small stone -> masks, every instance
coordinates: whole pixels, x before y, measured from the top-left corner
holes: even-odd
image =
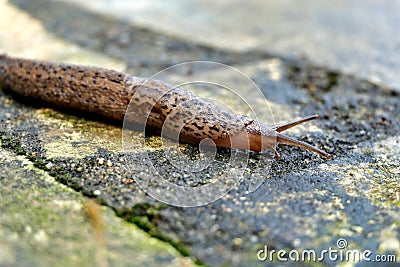
[[[237,246],[238,246],[242,245],[243,241],[241,238],[236,238],[233,240],[233,244]]]
[[[34,234],[33,238],[36,242],[44,244],[47,243],[48,239],[48,237],[45,231],[41,229],[42,230],[40,230],[36,233]]]
[[[96,190],[92,193],[97,196],[101,194],[101,191],[100,190]]]
[[[47,163],[45,167],[48,169],[50,169],[54,166],[53,165],[50,161],[49,163]]]
[[[299,247],[301,244],[301,240],[297,238],[293,240],[293,246],[295,247]]]
[[[258,241],[258,237],[256,235],[252,235],[250,238],[250,242],[255,243],[259,242]]]
[[[25,230],[28,234],[32,233],[32,228],[28,225],[25,226]]]
[[[125,179],[123,183],[126,184],[130,184],[134,182],[133,179]]]
[[[96,161],[99,165],[103,165],[104,163],[104,158],[97,158]]]
[[[227,208],[226,207],[225,212],[232,213],[233,212],[232,208]]]

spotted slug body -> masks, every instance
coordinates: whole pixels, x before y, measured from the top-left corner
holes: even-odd
[[[253,150],[258,152],[267,149],[271,149],[279,156],[275,149],[277,143],[284,143],[304,148],[328,158],[329,154],[306,143],[291,138],[280,133],[282,131],[304,122],[318,118],[316,115],[291,122],[269,126],[240,115],[224,111],[219,107],[185,90],[171,86],[163,82],[135,77],[127,74],[101,68],[62,64],[9,57],[3,54],[0,58],[0,83],[8,87],[13,91],[24,96],[43,100],[61,106],[86,111],[113,119],[145,124],[159,129],[163,128],[167,134],[173,136],[178,134],[180,141],[191,144],[197,144],[207,138],[213,140],[216,146]]]

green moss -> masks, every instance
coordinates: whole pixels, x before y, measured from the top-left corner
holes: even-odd
[[[55,168],[50,171],[48,171],[46,166],[48,163],[45,159],[35,156],[34,156],[30,153],[27,152],[22,146],[20,141],[16,138],[11,137],[7,137],[6,138],[5,133],[0,132],[0,135],[1,147],[11,150],[16,154],[25,156],[26,158],[32,162],[34,166],[38,168],[46,171],[57,180],[59,181],[63,177],[67,179],[71,178],[70,177],[70,174],[62,174],[63,168],[60,166],[55,166]]]
[[[376,186],[372,188],[371,193],[374,198],[373,200],[375,204],[380,204],[389,205],[400,206],[400,201],[399,197],[400,191],[400,187],[398,183],[397,175],[387,170],[391,167],[389,166],[380,167],[382,166],[375,166],[384,175],[376,176],[373,180]]]
[[[159,210],[163,208],[163,205],[154,206],[147,204],[142,205],[135,205],[131,210],[122,212],[117,212],[118,216],[122,217],[129,222],[133,223],[145,231],[151,236],[168,243],[178,251],[183,256],[190,256],[190,250],[185,245],[178,241],[171,239],[157,230],[152,221],[158,214]],[[33,164],[36,167],[45,171],[59,181],[63,179],[67,180],[71,177],[69,173],[62,174],[62,167],[56,166],[49,171],[46,166],[49,162],[42,158],[35,156],[28,152],[21,146],[21,142],[18,139],[10,137],[5,137],[4,133],[0,133],[1,146],[13,151],[17,154],[26,156]],[[48,210],[44,210],[32,218],[32,223],[39,223],[42,217],[48,217],[51,215]],[[79,189],[78,185],[73,183],[68,186],[74,189]],[[204,263],[198,260],[194,260],[197,265],[204,266]]]
[[[162,138],[161,138],[157,136],[150,136],[145,138],[145,142],[146,146],[153,148],[159,148],[163,146],[163,142]]]
[[[138,204],[131,209],[127,211],[116,211],[117,215],[123,218],[127,221],[133,223],[141,229],[148,233],[152,237],[156,238],[162,241],[169,243],[173,247],[183,256],[187,257],[191,255],[190,251],[185,245],[178,241],[174,240],[158,231],[154,224],[152,222],[154,218],[158,216],[159,211],[165,206],[162,204],[155,206],[148,204]],[[195,258],[194,263],[200,266],[205,266],[205,264]]]
[[[329,86],[330,88],[337,85],[338,83],[339,74],[336,72],[329,71],[328,70],[327,75]]]
[[[370,148],[366,148],[364,151],[365,154],[372,154],[373,152],[374,151]]]
[[[18,155],[25,155],[26,153],[25,149],[22,147],[20,142],[18,139],[10,137],[6,137],[4,132],[2,133],[0,133],[1,146],[5,148],[7,148],[11,149]]]

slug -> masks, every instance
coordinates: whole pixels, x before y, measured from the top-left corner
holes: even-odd
[[[81,110],[121,121],[142,122],[159,129],[163,127],[170,136],[178,134],[179,141],[191,144],[198,144],[205,139],[211,139],[217,147],[244,149],[259,152],[270,148],[279,159],[279,154],[276,150],[277,142],[297,146],[314,152],[329,159],[329,154],[313,146],[280,133],[299,124],[319,118],[315,115],[285,123],[269,126],[240,115],[228,112],[188,91],[173,87],[160,81],[149,80],[102,68],[62,64],[16,58],[0,54],[0,83],[8,87],[12,91],[18,94],[52,103],[58,106]]]

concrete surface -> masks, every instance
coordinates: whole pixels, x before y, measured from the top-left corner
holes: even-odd
[[[182,1],[178,0],[170,1],[147,0],[128,2],[123,0],[111,1],[105,0],[95,1],[64,0],[65,2],[74,3],[100,14],[115,17],[136,25],[140,25],[198,42],[225,49],[233,49],[241,51],[260,50],[269,53],[279,54],[286,57],[304,57],[319,65],[328,66],[333,69],[388,86],[400,90],[400,80],[398,74],[400,70],[400,3],[396,1],[367,0],[361,3],[338,0],[328,2],[319,0],[249,1],[224,1],[200,0]]]
[[[0,254],[0,263],[21,266],[27,263],[40,264],[39,258],[29,259],[36,243],[25,243],[14,237],[15,247],[7,245],[11,236],[26,232],[26,225],[15,219],[18,210],[26,218],[49,208],[51,201],[66,198],[81,207],[85,197],[94,197],[126,221],[122,221],[104,207],[107,218],[124,226],[113,234],[128,238],[138,230],[130,230],[132,223],[159,240],[163,257],[158,257],[159,252],[151,246],[153,238],[132,236],[132,240],[143,240],[141,248],[135,250],[143,261],[152,259],[154,264],[203,264],[211,266],[278,266],[283,264],[276,259],[272,262],[263,262],[257,259],[257,251],[267,246],[272,249],[297,250],[315,249],[318,253],[330,247],[337,250],[337,239],[344,238],[347,242],[347,249],[370,250],[375,254],[394,255],[400,260],[400,189],[399,172],[400,133],[399,117],[400,111],[399,92],[391,81],[375,84],[363,79],[363,70],[354,68],[353,75],[347,75],[344,61],[321,67],[303,58],[292,58],[292,53],[267,48],[265,53],[243,38],[244,47],[199,43],[185,35],[176,36],[164,27],[148,27],[83,9],[65,2],[40,0],[1,2],[1,26],[10,30],[0,32],[0,51],[22,56],[119,68],[127,67],[127,71],[136,75],[148,75],[167,66],[190,59],[212,60],[234,65],[254,80],[267,98],[276,122],[317,113],[322,119],[287,132],[297,138],[320,147],[335,156],[328,161],[304,150],[284,145],[277,146],[283,159],[264,162],[257,153],[251,153],[244,179],[222,198],[208,205],[192,208],[179,208],[161,203],[147,195],[135,183],[135,177],[154,179],[144,168],[129,172],[120,141],[121,126],[75,111],[52,109],[42,103],[38,105],[3,90],[0,97],[0,131],[2,151],[1,194],[7,196],[7,205],[2,201],[1,244],[8,253]],[[56,239],[49,232],[65,228],[65,221],[47,215],[31,222],[29,235],[39,235],[39,241],[45,236],[47,246],[54,247],[45,263],[50,265],[63,256],[69,261],[91,264],[90,253],[58,255],[57,245],[82,232],[90,235],[90,223],[83,219],[81,208],[73,212],[82,223],[73,224],[69,234]],[[149,156],[155,166],[167,173],[174,173],[173,167],[165,158],[166,148],[157,148],[157,136],[147,138],[153,148],[137,150],[130,159],[140,167],[143,159]],[[112,266],[129,266],[130,260],[136,262],[137,257],[124,252],[136,245],[118,237],[121,253],[110,257],[112,246],[107,246],[104,261]],[[222,150],[211,166],[227,171],[235,167],[225,163],[229,151]],[[26,194],[29,199],[24,200],[12,194],[12,190],[37,191],[46,196],[44,203],[35,201],[34,197],[45,198],[39,194]],[[254,192],[249,192],[249,183],[262,177],[262,185]],[[354,264],[326,259],[318,265],[327,266]],[[79,234],[77,248],[86,246],[94,253],[93,243],[87,244]],[[54,177],[50,185],[56,193],[46,194],[49,185],[40,181]],[[14,171],[19,180],[27,180],[32,186],[12,181]],[[315,265],[307,262],[293,262],[299,266]],[[29,164],[31,172],[21,166],[21,162]],[[242,36],[226,33],[226,39]],[[36,39],[30,46],[22,45],[31,39]],[[186,6],[176,6],[178,15]],[[171,180],[177,182],[191,182],[189,176],[186,180]],[[58,186],[69,193],[57,193]],[[255,106],[256,111],[263,111],[265,107]],[[133,137],[140,141],[141,136],[138,132]],[[254,36],[257,42],[269,42]],[[199,15],[199,22],[209,21]],[[370,266],[365,261],[356,266]],[[349,5],[348,12],[354,12],[354,7]],[[223,12],[217,8],[208,12]],[[183,145],[184,150],[191,151],[190,147]],[[290,10],[283,3],[282,10]],[[323,57],[315,51],[315,58]],[[378,68],[384,72],[385,65]],[[42,230],[45,223],[48,231]],[[348,52],[342,47],[338,51]],[[208,177],[206,172],[200,179]]]

